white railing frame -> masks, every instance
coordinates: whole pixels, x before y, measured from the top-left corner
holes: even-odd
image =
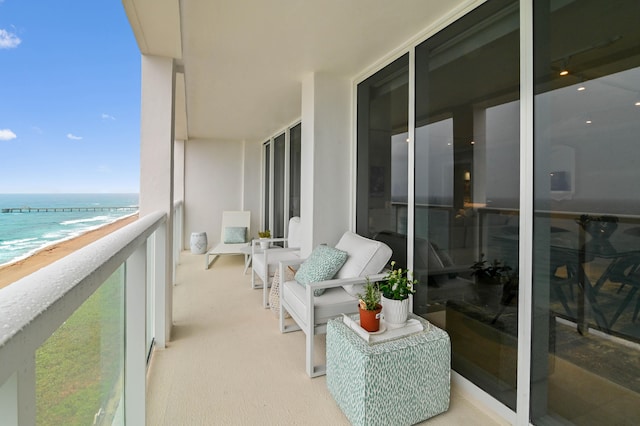
[[[147,265],[146,248],[148,238],[156,232],[166,232],[167,215],[162,212],[153,212],[118,230],[8,286],[0,291],[0,410],[5,425],[34,425],[36,420],[35,352],[121,265],[125,264],[125,299],[126,303],[125,336],[125,424],[145,424],[146,362],[145,335],[146,307],[146,275],[149,269],[165,264],[166,250],[155,250],[154,265]],[[161,324],[167,316],[163,308],[156,311],[156,319],[162,316]],[[165,282],[155,282],[156,289],[164,294]],[[167,237],[155,239],[166,244]]]

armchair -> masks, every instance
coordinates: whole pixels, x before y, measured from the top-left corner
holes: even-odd
[[[302,330],[306,336],[306,372],[311,377],[323,375],[326,370],[326,366],[316,366],[314,360],[314,335],[326,334],[327,321],[343,314],[358,313],[358,299],[356,295],[361,292],[367,278],[373,281],[381,281],[386,277],[386,273],[381,273],[390,260],[392,253],[391,249],[384,243],[366,238],[351,232],[345,232],[335,248],[347,252],[347,260],[336,274],[334,279],[311,283],[304,286],[294,280],[282,283],[280,290],[280,310],[279,323],[281,333],[287,333],[293,331]],[[286,267],[303,264],[304,259],[280,261],[280,276],[284,278]],[[295,324],[285,324],[286,312],[290,315]],[[315,291],[325,289],[323,295],[315,296]]]
[[[268,309],[269,288],[274,274],[279,262],[287,260],[294,260],[300,258],[300,217],[292,217],[289,222],[287,238],[271,238],[258,240],[254,239],[251,244],[252,266],[252,275],[251,282],[252,288],[263,288],[263,307]],[[264,249],[260,249],[260,242],[269,242],[270,248]],[[275,242],[283,242],[285,247],[271,246]],[[260,286],[256,281],[256,276],[263,282]]]

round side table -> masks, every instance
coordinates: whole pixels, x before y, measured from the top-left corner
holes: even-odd
[[[202,254],[206,253],[208,244],[206,232],[192,232],[190,240],[190,246],[192,254]]]

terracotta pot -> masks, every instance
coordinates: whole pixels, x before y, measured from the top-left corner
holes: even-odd
[[[361,327],[367,331],[371,332],[375,332],[379,330],[380,324],[380,314],[382,307],[379,303],[376,310],[364,310],[361,308],[359,308],[360,316],[360,323]]]

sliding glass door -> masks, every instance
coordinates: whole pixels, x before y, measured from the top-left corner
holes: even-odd
[[[640,166],[640,2],[583,0],[578,2],[552,0],[534,3],[535,119],[535,174],[533,332],[531,415],[535,424],[636,424],[640,419],[640,324],[638,320],[640,279]]]
[[[296,216],[300,216],[300,190],[301,168],[301,151],[302,147],[301,134],[301,123],[298,123],[264,143],[263,147],[264,169],[263,223],[261,228],[270,230],[272,237],[277,238],[286,237],[287,225],[290,218]]]
[[[285,134],[283,133],[274,138],[273,145],[274,143],[273,180],[273,220],[271,230],[271,234],[273,238],[284,238],[285,204]]]
[[[420,283],[414,301],[414,310],[446,330],[452,339],[452,367],[512,409],[516,403],[518,320],[517,295],[518,277],[519,137],[519,11],[516,0],[487,3],[416,47],[415,209],[414,272]],[[475,263],[480,268],[475,271],[469,267]]]
[[[386,242],[393,249],[393,258],[399,266],[406,267],[407,210],[408,144],[408,96],[409,56],[405,55],[358,85],[357,148],[358,163],[357,172],[357,196],[356,229],[359,234]]]

